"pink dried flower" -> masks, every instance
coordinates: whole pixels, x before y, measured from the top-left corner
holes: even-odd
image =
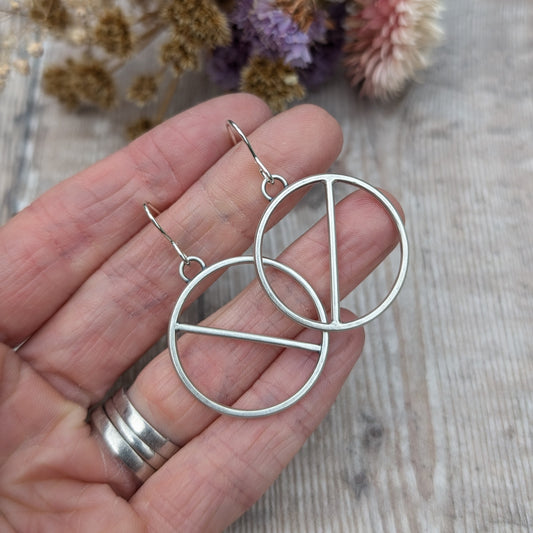
[[[354,0],[357,10],[346,18],[346,39],[344,49],[345,56],[344,61],[346,72],[353,86],[361,86],[360,91],[362,95],[385,100],[399,93],[410,79],[414,78],[415,72],[428,66],[430,50],[441,40],[443,33],[437,22],[441,8],[438,0]]]

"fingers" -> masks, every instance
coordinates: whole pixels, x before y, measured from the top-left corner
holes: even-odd
[[[141,517],[150,518],[154,530],[164,532],[177,528],[184,531],[220,531],[232,522],[254,503],[276,478],[327,413],[349,372],[359,356],[363,343],[363,330],[332,334],[331,356],[317,385],[298,403],[286,411],[270,417],[252,420],[237,419],[225,416],[219,418],[202,433],[183,448],[138,490],[130,501],[136,511]],[[286,387],[296,375],[309,372],[313,364],[312,360],[296,356],[287,349],[239,401],[239,406],[254,405],[258,402],[267,402],[277,395],[277,389]],[[343,320],[353,320],[353,316],[344,314]]]
[[[201,335],[185,335],[177,346],[186,362],[186,370],[194,383],[209,396],[230,406],[245,392],[275,359],[280,351],[269,346],[233,341],[217,342],[214,338]],[[339,266],[339,289],[342,297],[365,278],[395,245],[397,238],[395,226],[381,206],[366,193],[358,190],[337,205],[337,233]],[[200,433],[216,416],[214,412],[201,404],[186,390],[177,377],[167,351],[148,364],[139,375],[129,391],[130,398],[139,411],[159,430],[179,444],[185,443]],[[301,330],[300,325],[277,310],[258,283],[254,282],[235,299],[203,323],[209,326],[294,339]],[[327,220],[322,219],[281,255],[280,262],[304,273],[323,303],[328,302],[330,289],[328,236]],[[309,301],[301,297],[302,291],[296,291],[294,283],[288,283],[280,292],[288,306],[297,312],[309,314]],[[295,387],[304,378],[300,376],[293,378]],[[320,343],[320,333],[313,342]],[[281,283],[288,282],[283,277]]]
[[[185,285],[178,275],[179,257],[150,224],[124,245],[88,279],[55,316],[22,347],[20,354],[64,394],[86,404],[98,400],[118,376],[138,358],[164,331],[170,308]],[[217,162],[160,217],[161,222],[189,255],[198,255],[210,265],[219,259],[241,254],[251,243],[258,220],[267,202],[260,193],[261,179],[256,166],[246,147],[241,143]],[[313,106],[301,106],[273,118],[257,128],[250,138],[267,167],[293,181],[305,175],[323,171],[334,161],[342,144],[339,126],[328,114]],[[140,202],[137,216],[146,221]],[[286,212],[292,206],[289,201],[282,205]]]
[[[0,417],[2,424],[0,435],[0,494],[3,531],[78,531],[81,523],[86,531],[144,531],[139,520],[126,501],[118,496],[106,483],[119,480],[113,487],[117,493],[132,493],[137,483],[121,464],[106,455],[102,443],[92,437],[85,421],[87,411],[77,404],[67,401],[12,350],[0,343]]]
[[[56,311],[91,273],[144,226],[147,220],[139,212],[139,206],[148,199],[163,209],[172,203],[231,147],[231,141],[225,130],[225,121],[232,117],[247,132],[252,131],[269,117],[269,111],[259,99],[246,95],[233,95],[216,99],[199,105],[171,119],[118,152],[52,189],[0,229],[0,285],[3,289],[0,304],[0,341],[15,346],[30,335]]]

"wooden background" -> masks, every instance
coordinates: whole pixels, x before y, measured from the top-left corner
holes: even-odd
[[[367,328],[367,345],[330,414],[267,494],[229,530],[233,532],[468,531],[533,531],[533,2],[526,0],[472,2],[448,0],[443,19],[447,39],[434,56],[434,65],[398,101],[384,106],[358,100],[341,76],[307,99],[329,110],[341,122],[347,144],[334,170],[355,174],[395,193],[406,210],[412,255],[408,281],[394,307]],[[41,63],[37,61],[29,78],[13,77],[0,100],[0,216],[3,221],[49,187],[124,145],[120,109],[115,122],[97,114],[69,115],[40,93],[38,79]],[[178,111],[216,94],[201,74],[184,80],[172,111]],[[390,274],[387,269],[365,287],[366,294],[380,293]]]

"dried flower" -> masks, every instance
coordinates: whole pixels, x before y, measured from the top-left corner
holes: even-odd
[[[24,75],[28,75],[30,71],[30,68],[28,60],[19,58],[18,58],[13,61],[13,68],[20,74]]]
[[[89,33],[86,29],[82,27],[77,26],[68,29],[66,33],[66,40],[71,42],[73,44],[79,46],[85,44],[90,44],[90,37]]]
[[[126,133],[128,139],[133,140],[138,137],[145,133],[151,129],[156,125],[156,122],[151,119],[147,117],[142,117],[127,126]]]
[[[227,13],[232,11],[234,8],[237,0],[217,0],[217,4],[221,10]]]
[[[176,34],[178,34],[192,45],[199,47],[212,48],[223,45],[228,44],[231,39],[229,27],[227,19],[214,2],[210,0],[202,0],[196,1],[188,0],[173,0],[162,12],[162,18],[171,24],[174,28]]]
[[[68,68],[58,65],[54,65],[46,68],[43,74],[42,83],[43,91],[48,94],[55,97],[65,106],[69,109],[74,109],[80,105],[80,98],[72,83],[73,74]]]
[[[437,22],[440,10],[438,0],[354,0],[359,10],[347,18],[346,24],[345,67],[348,76],[353,86],[361,85],[361,95],[386,99],[399,93],[418,70],[428,66],[430,50],[441,40],[442,32]]]
[[[216,48],[209,58],[206,69],[211,78],[224,89],[235,89],[239,87],[240,72],[251,54],[272,59],[282,58],[289,66],[302,65],[294,69],[300,81],[309,87],[317,86],[333,73],[341,52],[344,34],[342,25],[345,14],[344,3],[336,2],[327,5],[327,10],[319,10],[315,0],[242,0],[231,14],[233,38],[231,46]],[[302,29],[307,30],[307,35]]]
[[[144,106],[150,101],[154,99],[157,93],[158,87],[158,81],[156,77],[152,75],[139,75],[133,82],[128,90],[127,95],[128,100],[136,104],[140,107]]]
[[[317,0],[275,0],[275,5],[280,9],[286,12],[298,25],[303,32],[307,32],[310,27],[314,22],[318,12]]]
[[[317,11],[315,18],[306,31],[302,31],[297,22],[291,18],[290,14],[277,7],[274,0],[244,0],[238,4],[230,19],[242,32],[244,41],[248,42],[252,54],[273,58],[282,58],[285,63],[293,67],[306,67],[312,60],[310,49],[314,42],[324,41],[326,30],[326,19],[322,11]]]
[[[6,82],[10,72],[10,66],[7,64],[0,64],[0,91],[4,89]]]
[[[103,64],[93,59],[84,60],[77,62],[72,59],[68,59],[65,67],[59,66],[48,67],[43,74],[43,88],[45,92],[55,97],[69,108],[74,108],[83,103],[97,106],[104,109],[108,109],[115,103],[116,91],[114,82],[112,77]]]
[[[74,88],[78,90],[82,101],[106,109],[110,108],[115,102],[115,97],[116,93],[114,81],[111,75],[103,64],[95,60],[91,59],[87,61],[81,61],[72,65],[74,76],[73,80]]]
[[[43,45],[41,42],[37,42],[33,41],[35,42],[30,42],[27,46],[27,51],[30,56],[35,57],[40,57],[42,56],[44,51]]]
[[[0,64],[0,79],[7,78],[10,72],[10,67],[9,65],[4,63],[5,64]]]
[[[342,49],[344,42],[344,28],[343,26],[346,13],[345,3],[333,3],[328,8],[328,28],[324,42],[315,43],[311,49],[312,62],[303,69],[297,69],[300,80],[306,87],[313,88],[318,86],[323,83],[332,76],[334,72],[342,53]]]
[[[29,15],[32,20],[49,29],[58,31],[63,30],[66,28],[70,21],[70,17],[68,11],[60,0],[32,0]]]
[[[123,12],[118,6],[104,11],[100,17],[94,30],[94,37],[96,44],[100,45],[106,52],[121,57],[127,56],[132,50],[132,38],[130,30],[130,26]]]
[[[185,71],[197,68],[198,64],[198,49],[185,40],[178,34],[174,34],[171,38],[162,45],[160,49],[160,60],[164,65],[168,65],[172,67],[175,74],[179,76]]]
[[[206,64],[206,71],[213,81],[224,90],[234,90],[238,89],[240,82],[242,69],[248,61],[250,50],[248,43],[243,41],[240,33],[234,26],[233,31],[233,40],[229,46],[215,48],[209,58]]]
[[[252,93],[264,99],[273,111],[279,112],[283,110],[288,103],[296,99],[304,98],[305,92],[304,87],[299,83],[297,74],[292,68],[284,63],[281,59],[273,60],[258,56],[254,56],[243,70],[242,75],[241,90]]]
[[[43,55],[43,43],[31,41],[32,36],[40,35],[62,41],[68,47],[79,46],[79,54],[60,65],[46,65],[42,80],[44,90],[72,110],[86,104],[108,110],[120,97],[141,107],[157,98],[153,119],[143,117],[128,127],[130,137],[139,135],[163,119],[174,96],[182,73],[204,65],[210,77],[226,90],[245,90],[259,95],[277,112],[291,101],[304,96],[305,90],[323,83],[335,70],[344,45],[346,70],[353,84],[360,85],[362,94],[385,98],[399,91],[417,70],[427,65],[429,49],[438,41],[441,31],[436,22],[439,11],[438,0],[120,0],[5,0],[4,14],[15,19],[12,29],[0,38],[0,92],[11,72],[28,73],[32,57]],[[122,72],[136,67],[131,64],[142,52],[143,58],[137,65],[147,65],[145,52],[158,54],[163,67],[155,73],[146,71],[145,66],[138,69],[130,86],[123,89]],[[166,88],[160,87],[163,79],[170,79]]]

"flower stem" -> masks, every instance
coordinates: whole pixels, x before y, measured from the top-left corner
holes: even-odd
[[[167,113],[172,98],[175,93],[179,83],[179,77],[172,77],[167,86],[157,108],[155,116],[156,123],[162,122]]]

